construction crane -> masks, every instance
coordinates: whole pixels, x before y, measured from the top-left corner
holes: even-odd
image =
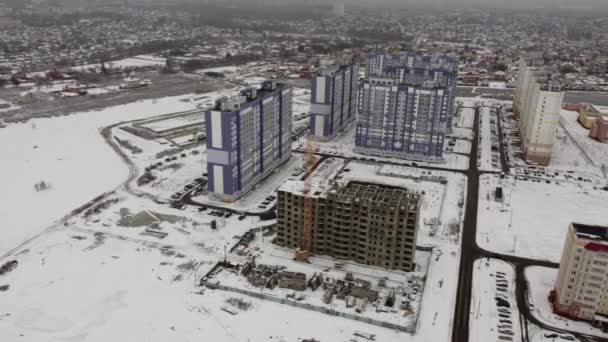
[[[314,145],[309,135],[306,142],[304,169],[305,167],[304,194],[303,225],[302,234],[300,239],[299,248],[296,250],[295,257],[297,261],[307,262],[311,253],[312,247],[312,233],[314,221],[314,201],[311,193],[312,183],[312,174],[316,160],[314,153]]]

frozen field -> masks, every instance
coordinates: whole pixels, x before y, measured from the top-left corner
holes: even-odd
[[[558,270],[549,268],[539,267],[530,267],[525,270],[526,277],[530,286],[529,301],[534,307],[531,311],[535,317],[546,324],[554,327],[605,338],[608,339],[608,333],[602,333],[600,329],[593,328],[589,323],[573,321],[554,314],[551,304],[548,299],[549,294],[554,288]]]
[[[605,224],[606,216],[606,203],[608,203],[608,192],[587,187],[581,187],[569,182],[563,182],[547,184],[546,181],[523,181],[508,177],[501,181],[497,176],[485,175],[480,178],[480,186],[477,243],[486,250],[525,257],[559,262],[568,227],[571,222],[578,222],[586,224]],[[504,203],[495,202],[493,192],[497,186],[502,186],[505,197]]]
[[[299,115],[303,113],[310,113],[311,104],[310,101],[311,96],[309,89],[298,88],[294,88],[293,93],[292,113],[294,116]]]
[[[96,111],[48,119],[37,119],[24,124],[12,124],[2,130],[0,137],[0,144],[11,147],[5,149],[4,160],[10,167],[0,168],[0,200],[3,204],[0,208],[0,254],[7,252],[23,241],[40,232],[72,210],[91,200],[102,193],[114,189],[127,179],[129,170],[116,153],[106,143],[100,134],[100,129],[117,122],[132,119],[145,118],[179,110],[193,110],[193,103],[179,101],[185,96],[158,99],[156,103],[146,100]],[[51,186],[48,190],[36,192],[34,184],[43,181]]]

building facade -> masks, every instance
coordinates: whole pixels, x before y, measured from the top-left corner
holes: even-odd
[[[550,163],[555,136],[556,127],[558,123],[564,95],[561,85],[542,73],[536,64],[527,62],[523,57],[520,61],[519,77],[514,100],[514,112],[519,121],[519,129],[522,142],[523,157],[526,161],[546,166]]]
[[[263,82],[261,89],[245,89],[237,96],[218,100],[215,107],[205,113],[207,145],[207,165],[209,196],[212,199],[232,202],[253,188],[252,187],[291,157],[292,93],[291,87],[270,81]]]
[[[587,225],[576,223],[572,223],[569,227],[554,290],[550,296],[555,312],[574,319],[590,321],[595,325],[608,331],[608,227]]]
[[[604,143],[608,143],[608,114],[603,116],[598,116],[591,128],[589,136],[592,138]]]
[[[451,101],[446,113],[447,131],[451,129],[452,125],[453,109],[456,95],[456,91],[458,80],[459,61],[453,57],[446,55],[421,55],[403,53],[399,54],[373,54],[369,56],[366,71],[366,79],[377,77],[384,78],[390,78],[400,83],[405,83],[414,85],[422,83],[426,81],[431,81],[441,85],[446,88],[451,97]]]
[[[356,152],[381,156],[430,161],[442,161],[445,136],[446,132],[448,111],[452,98],[448,90],[444,87],[435,83],[428,82],[418,85],[411,85],[397,82],[391,79],[382,78],[367,80],[361,84],[360,93],[361,111],[356,130]]]
[[[317,140],[323,141],[327,141],[332,139],[349,124],[355,120],[357,112],[357,94],[358,72],[358,65],[354,64],[348,65],[332,66],[323,68],[312,78],[311,89],[311,107],[310,128],[311,136]]]
[[[597,118],[601,116],[608,116],[608,107],[604,106],[598,106],[590,104],[585,104],[580,106],[578,120],[585,128],[590,129],[593,125]]]
[[[426,161],[442,161],[445,136],[450,130],[453,113],[458,72],[458,61],[448,56],[423,56],[404,54],[374,54],[369,56],[366,68],[366,80],[360,84],[359,95],[359,117],[356,136],[356,152],[375,155]]]
[[[314,214],[312,254],[332,256],[337,259],[352,260],[362,264],[411,272],[415,266],[414,262],[421,195],[404,189],[385,186],[351,182],[343,187],[335,187],[326,192],[315,191],[311,194],[314,200],[313,210]],[[279,188],[277,207],[277,237],[275,241],[278,245],[295,249],[299,247],[303,227],[304,195],[304,182],[292,181]]]

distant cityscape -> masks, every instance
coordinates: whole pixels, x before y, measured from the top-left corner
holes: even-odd
[[[0,145],[5,146],[0,215],[0,340],[13,341],[175,340],[250,341],[402,341],[503,342],[607,341],[608,333],[608,17],[601,1],[517,1],[504,4],[486,1],[298,1],[0,0]]]

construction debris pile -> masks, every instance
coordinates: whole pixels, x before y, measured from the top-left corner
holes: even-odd
[[[241,271],[241,274],[246,277],[249,283],[256,287],[263,287],[273,289],[276,287],[285,288],[297,291],[303,291],[307,289],[306,274],[286,271],[284,266],[270,266],[261,264],[257,265],[254,258],[247,262],[243,267]]]
[[[405,310],[404,315],[412,314],[411,301],[415,301],[418,293],[419,285],[413,285],[415,293],[411,294],[403,288],[388,288],[384,279],[379,280],[377,286],[373,286],[371,282],[363,279],[355,278],[351,272],[346,273],[344,279],[338,279],[327,276],[323,272],[315,273],[309,279],[305,273],[288,271],[285,266],[258,264],[254,257],[240,268],[240,274],[246,278],[248,283],[255,287],[270,289],[280,288],[303,292],[309,289],[313,292],[319,290],[323,291],[322,302],[330,306],[335,299],[344,301],[347,308],[353,308],[358,313],[363,313],[370,304],[378,312],[396,312],[396,310]],[[297,295],[293,293],[287,296],[300,301],[306,298],[305,294]],[[397,302],[397,296],[402,299]]]

